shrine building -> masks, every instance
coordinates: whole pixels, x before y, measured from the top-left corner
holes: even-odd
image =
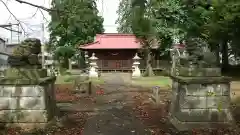
[[[88,44],[82,45],[79,46],[80,50],[87,52],[90,58],[93,52],[98,59],[97,63],[98,65],[98,69],[102,71],[130,71],[132,70],[133,58],[137,52],[138,56],[142,58],[140,61],[140,69],[144,69],[145,67],[145,63],[146,63],[142,56],[143,56],[141,52],[140,54],[141,45],[140,43],[133,34],[108,33],[104,34],[97,34],[94,42]],[[153,68],[157,68],[159,65],[157,50],[158,47],[152,47],[152,52],[154,55],[154,59],[153,57],[152,64]]]

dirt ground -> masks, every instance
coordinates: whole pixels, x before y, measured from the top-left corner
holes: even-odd
[[[237,98],[235,97],[240,96],[240,80],[238,81],[232,81],[231,84],[231,90],[232,94],[235,93],[235,95],[233,95],[233,98]]]
[[[124,100],[132,101],[126,103],[123,107],[123,109],[127,110],[130,114],[142,122],[145,127],[145,129],[149,131],[151,135],[211,135],[237,135],[238,133],[233,129],[227,129],[209,130],[203,129],[205,130],[196,130],[186,133],[178,133],[167,121],[168,108],[170,103],[169,98],[169,93],[162,93],[162,103],[159,107],[154,106],[152,102],[149,101],[149,93],[145,92],[126,92],[124,96],[129,95]],[[50,127],[43,131],[39,131],[32,134],[37,135],[90,135],[90,134],[83,134],[84,130],[87,120],[95,115],[96,111],[78,111],[84,108],[80,108],[77,110],[75,106],[75,112],[73,108],[73,110],[68,110],[60,109],[58,121],[55,125]],[[71,85],[56,85],[56,100],[59,102],[68,102],[72,105],[76,102],[84,102],[84,104],[97,104],[101,101],[96,101],[100,98],[88,97],[83,97],[77,93],[73,92]],[[25,135],[16,129],[9,129],[4,132],[8,135]],[[130,89],[137,90],[137,88],[125,88],[127,87],[121,89],[121,93]],[[118,93],[120,91],[116,91],[111,96]],[[105,95],[100,95],[97,97],[102,97]],[[145,134],[138,134],[141,135],[147,135]],[[105,85],[100,87],[106,87]],[[95,135],[96,134],[91,134],[91,135]],[[106,102],[109,100],[108,98]],[[95,108],[94,106],[91,108]]]

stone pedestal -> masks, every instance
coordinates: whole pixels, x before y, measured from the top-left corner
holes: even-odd
[[[89,57],[90,62],[90,66],[89,75],[90,78],[98,78],[99,75],[98,70],[97,62],[98,58],[94,56],[96,55],[95,54],[94,52],[90,58]]]
[[[54,117],[55,113],[56,105],[54,93],[54,83],[56,79],[55,77],[42,77],[29,79],[27,78],[31,78],[31,75],[35,75],[38,73],[36,72],[32,74],[29,71],[28,77],[15,77],[9,70],[6,77],[0,78],[0,120],[5,126],[16,127],[20,127],[24,129],[28,129],[29,130],[37,128],[43,128]],[[14,69],[17,71],[19,70]],[[44,70],[39,70],[42,71]]]
[[[141,77],[141,72],[139,68],[137,67],[139,66],[135,66],[133,71],[132,76],[133,78],[137,78]]]
[[[189,77],[171,76],[173,81],[172,88],[172,97],[170,111],[170,118],[169,116],[171,122],[177,129],[181,131],[186,130],[190,130],[194,128],[210,128],[219,127],[220,125],[225,126],[231,125],[233,122],[233,118],[230,109],[230,82],[229,78],[218,76],[220,77]]]
[[[141,59],[137,54],[137,52],[133,58],[133,62],[134,60],[133,64],[132,68],[133,66],[133,71],[132,76],[133,78],[137,78],[141,77],[141,72],[139,68],[140,63],[139,60]]]
[[[89,73],[89,78],[98,78],[98,73],[95,68],[96,67],[91,67]]]

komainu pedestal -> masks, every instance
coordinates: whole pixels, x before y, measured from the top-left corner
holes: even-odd
[[[31,130],[40,128],[44,128],[52,119],[55,115],[56,110],[56,106],[54,90],[54,85],[56,77],[47,76],[47,69],[41,69],[41,66],[37,57],[41,50],[40,46],[41,46],[40,40],[31,38],[25,40],[18,46],[14,49],[13,54],[8,55],[8,63],[10,67],[3,72],[3,77],[0,78],[0,118],[1,126],[20,127],[24,130]]]
[[[178,130],[182,131],[187,130],[191,130],[195,128],[214,128],[222,126],[230,126],[234,123],[230,108],[231,99],[230,98],[230,78],[221,76],[221,69],[216,66],[216,58],[212,52],[208,48],[208,46],[205,41],[199,38],[188,38],[186,44],[185,51],[187,51],[185,55],[181,55],[177,49],[172,49],[172,58],[173,64],[171,72],[172,83],[172,96],[170,110],[170,115],[169,120]]]
[[[173,125],[179,130],[190,130],[194,128],[215,128],[221,126],[228,126],[232,124],[233,120],[230,109],[230,82],[229,78],[223,77],[182,77],[172,76],[173,83],[172,86],[172,100],[170,111],[170,120]]]
[[[45,77],[38,80],[22,79],[16,79],[6,77],[0,79],[0,122],[5,126],[10,127],[14,126],[15,127],[20,127],[23,129],[36,129],[45,127],[48,123],[55,115],[56,110],[56,106],[55,97],[53,89],[55,80],[55,77]]]

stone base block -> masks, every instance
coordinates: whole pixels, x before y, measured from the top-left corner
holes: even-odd
[[[138,78],[141,77],[141,73],[139,69],[137,70],[135,70],[132,74],[133,79],[134,78]]]
[[[89,74],[89,78],[98,78],[98,73],[96,72],[90,72]]]
[[[226,122],[232,122],[233,120],[233,118],[231,112],[227,109],[222,110],[214,109],[182,109],[182,110],[173,114],[172,115],[176,117],[179,121],[184,122],[221,122],[225,123]]]
[[[24,132],[32,133],[30,132],[35,132],[36,130],[45,129],[57,124],[55,119],[51,119],[53,120],[46,122],[42,122],[28,123],[24,122],[12,123],[1,123],[1,126],[3,126],[7,128],[22,128],[20,129]]]
[[[56,111],[56,104],[54,92],[54,85],[55,77],[51,77],[41,78],[38,80],[33,81],[29,79],[24,79],[17,81],[17,79],[12,79],[6,77],[1,79],[0,80],[0,123],[4,126],[16,126],[25,129],[24,124],[30,129],[37,128],[41,125],[45,125],[51,120],[52,120],[55,115]],[[10,81],[13,80],[14,83]]]
[[[208,77],[221,76],[221,69],[219,68],[197,68],[191,69],[187,67],[177,67],[174,72],[174,75],[181,76],[189,77],[193,76],[198,77],[203,76]]]
[[[231,101],[230,96],[230,82],[229,78],[223,77],[185,77],[175,76],[177,77],[172,77],[173,81],[172,90],[172,96],[170,110],[170,115],[169,120],[178,130],[182,131],[186,130],[190,130],[194,128],[213,128],[221,126],[233,125],[234,123],[233,117],[231,113],[230,106]]]
[[[183,122],[179,120],[179,119],[172,115],[170,115],[168,119],[178,131],[189,131],[199,128],[219,128],[224,127],[222,128],[231,127],[235,124],[234,123],[233,121],[221,122],[208,122],[210,121],[203,122],[205,121],[201,122]]]

